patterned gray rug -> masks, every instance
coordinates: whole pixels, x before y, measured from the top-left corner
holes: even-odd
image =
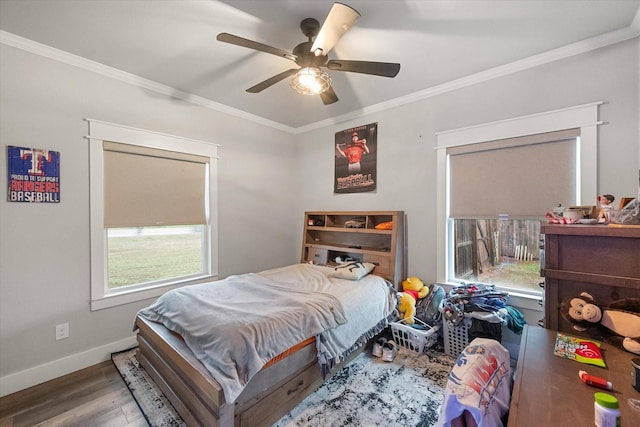
[[[384,362],[364,351],[274,425],[274,427],[294,427],[356,426],[361,427],[378,426],[427,427],[436,425],[443,396],[443,390],[455,359],[444,354],[439,344],[422,356],[402,348],[392,363]],[[153,427],[185,426],[182,420],[162,393],[135,359],[135,349],[112,354],[112,360],[129,388],[149,423]]]

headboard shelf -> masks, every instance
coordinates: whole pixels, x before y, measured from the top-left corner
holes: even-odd
[[[323,249],[337,251],[349,251],[359,253],[370,253],[377,254],[380,252],[390,253],[390,249],[387,247],[364,247],[360,245],[330,245],[319,243],[314,243],[305,245],[310,248]]]
[[[335,257],[347,257],[365,262],[370,262],[376,265],[374,273],[379,275],[392,282],[398,288],[406,276],[406,255],[404,216],[404,211],[309,211],[305,213],[301,261],[325,265],[335,264]],[[385,224],[390,229],[376,229],[381,224]]]
[[[343,226],[337,226],[306,226],[309,231],[317,230],[318,231],[325,231],[327,230],[336,232],[349,233],[354,233],[377,234],[393,234],[393,230],[381,230],[373,228],[346,228]]]

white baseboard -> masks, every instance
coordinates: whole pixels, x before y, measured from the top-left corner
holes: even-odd
[[[110,359],[112,353],[124,350],[137,345],[136,337],[134,335],[125,339],[114,342],[78,353],[15,373],[0,377],[0,397],[31,387],[76,371],[99,363]]]

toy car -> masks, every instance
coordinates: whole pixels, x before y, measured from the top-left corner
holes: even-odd
[[[359,219],[355,218],[357,219],[352,219],[345,222],[344,227],[347,228],[364,228],[367,222],[363,219]]]

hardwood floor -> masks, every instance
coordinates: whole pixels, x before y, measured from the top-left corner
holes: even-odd
[[[148,425],[144,417],[112,362],[109,360],[34,387],[0,398],[0,427],[66,426],[99,427],[147,427]]]

